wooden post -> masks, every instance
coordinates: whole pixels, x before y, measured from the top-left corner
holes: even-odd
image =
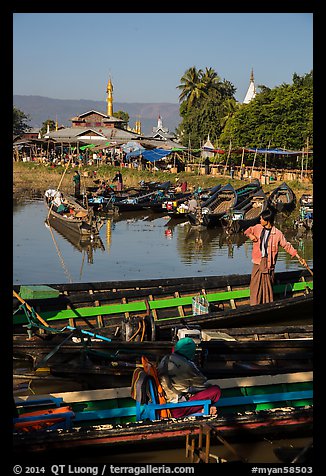
[[[231,149],[232,143],[230,139],[228,154],[224,170],[224,174],[223,175],[227,174],[226,173],[228,163],[229,157],[230,159]]]
[[[242,149],[242,154],[240,168],[240,176],[241,178],[242,164],[243,166],[244,156],[244,146]]]
[[[266,181],[267,169],[267,151],[265,154],[265,172],[264,170],[265,179]],[[270,148],[271,141],[270,139],[268,146],[267,150],[268,149]]]
[[[252,168],[251,177],[253,176],[253,172],[254,168],[257,155],[257,148],[256,148],[254,156]]]

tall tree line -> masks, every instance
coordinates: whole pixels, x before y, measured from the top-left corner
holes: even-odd
[[[208,134],[214,146],[226,148],[232,143],[232,148],[241,147],[282,147],[293,150],[301,150],[308,143],[311,148],[313,144],[313,72],[300,76],[294,73],[292,79],[292,84],[283,84],[272,89],[259,84],[257,96],[247,104],[238,103],[234,96],[236,89],[232,83],[219,77],[213,69],[197,70],[194,65],[184,73],[177,88],[181,91],[179,97],[182,122],[178,127],[177,132],[184,146],[198,148],[206,141]]]

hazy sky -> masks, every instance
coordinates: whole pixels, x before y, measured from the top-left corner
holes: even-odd
[[[187,69],[194,66],[198,69],[213,68],[222,79],[229,80],[236,88],[236,99],[242,103],[249,85],[250,73],[253,67],[256,86],[262,84],[271,88],[284,83],[291,83],[293,72],[303,76],[313,68],[313,13],[14,13],[13,18],[13,93],[21,95],[37,95],[61,99],[88,99],[105,101],[107,80],[111,77],[113,85],[113,101],[118,102],[163,102],[178,103],[180,79]]]

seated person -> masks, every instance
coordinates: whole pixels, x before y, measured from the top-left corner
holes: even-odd
[[[158,375],[162,386],[165,392],[167,401],[171,402],[194,401],[194,406],[171,409],[171,414],[175,419],[196,413],[202,412],[202,407],[195,405],[196,400],[205,400],[209,399],[213,405],[218,401],[221,395],[221,390],[219,386],[215,385],[211,385],[207,382],[207,378],[203,375],[193,360],[195,356],[196,345],[193,339],[187,337],[179,340],[176,344],[172,353],[163,357],[158,366]],[[216,406],[210,406],[210,415],[216,415]]]
[[[188,212],[193,213],[195,212],[197,207],[198,207],[198,203],[195,197],[193,196],[188,202]]]
[[[67,211],[68,211],[69,208],[68,208],[61,192],[57,191],[55,195],[54,196],[52,204],[53,210],[57,212],[58,213],[62,214]]]

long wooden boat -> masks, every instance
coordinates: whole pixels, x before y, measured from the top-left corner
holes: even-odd
[[[98,235],[101,228],[104,224],[100,217],[96,216],[91,208],[87,209],[78,202],[71,196],[65,194],[64,198],[67,211],[63,212],[57,212],[55,207],[46,196],[44,200],[48,211],[46,221],[49,225],[64,228],[75,234],[93,236]]]
[[[283,182],[271,192],[268,198],[268,207],[273,209],[276,213],[277,212],[289,213],[293,211],[296,205],[296,197],[294,192],[286,182]]]
[[[231,184],[227,184],[222,187],[216,194],[201,205],[196,212],[188,213],[188,218],[191,224],[197,226],[213,227],[220,225],[220,219],[234,207],[237,201],[237,196],[235,190]]]
[[[300,206],[298,219],[294,223],[294,227],[298,229],[300,227],[305,229],[309,231],[313,229],[313,195],[307,194],[303,194],[300,198],[299,202]]]
[[[60,450],[68,450],[70,459],[75,449],[98,447],[127,447],[140,448],[145,444],[148,451],[153,443],[163,441],[173,441],[176,448],[184,445],[186,436],[198,435],[203,425],[208,425],[222,437],[231,441],[258,440],[267,437],[283,437],[297,434],[311,436],[313,427],[313,407],[312,372],[304,372],[280,375],[210,380],[222,388],[222,395],[216,406],[218,410],[217,416],[193,416],[177,419],[168,418],[151,420],[136,419],[137,411],[135,402],[130,396],[130,387],[114,389],[60,393],[51,392],[51,395],[35,395],[14,397],[18,415],[14,420],[13,448],[15,453],[21,457],[37,453],[39,457]],[[61,413],[61,423],[58,419],[60,409],[66,413]],[[49,417],[49,408],[53,408],[53,413]]]
[[[129,211],[142,210],[148,208],[154,207],[154,205],[162,202],[164,198],[164,194],[167,193],[171,186],[171,182],[170,181],[163,183],[157,188],[145,194],[141,193],[139,195],[126,198],[115,202],[114,204],[119,212],[125,211]]]
[[[177,326],[198,325],[204,328],[225,328],[270,325],[282,322],[286,324],[303,322],[312,323],[313,287],[312,275],[306,269],[301,270],[275,273],[274,302],[253,306],[249,306],[249,292],[250,275],[209,276],[143,280],[79,283],[72,283],[31,286],[27,285],[22,286],[14,285],[13,290],[40,314],[48,325],[59,330],[66,326],[106,330],[109,335],[124,334],[123,326],[127,325],[130,336],[137,331],[138,337],[143,331],[143,324],[138,323],[144,323],[146,334],[149,340],[163,339]],[[15,333],[20,332],[27,333],[24,325],[33,324],[18,299],[14,296],[13,301],[14,316],[13,321]],[[199,313],[194,305],[197,295],[205,295],[208,306]]]
[[[125,385],[129,383],[133,371],[140,364],[142,354],[157,364],[164,355],[171,352],[176,340],[151,342],[147,341],[135,342],[108,341],[99,339],[99,334],[90,339],[90,332],[86,335],[67,332],[56,334],[48,335],[42,339],[40,334],[35,334],[31,337],[21,334],[13,336],[13,356],[18,357],[29,357],[33,359],[34,369],[48,367],[50,376],[66,377],[77,382],[82,382],[93,388],[102,388],[108,385],[115,387]],[[276,374],[292,371],[312,370],[312,359],[313,341],[312,337],[252,340],[237,340],[226,332],[219,332],[206,330],[202,337],[208,340],[201,340],[200,332],[196,329],[178,329],[176,336],[189,335],[197,340],[196,360],[206,375],[211,378],[231,376]],[[238,328],[237,337],[241,335]],[[22,379],[25,372],[21,372]],[[297,335],[301,333],[292,331]],[[36,372],[33,377],[37,376]]]
[[[267,196],[264,191],[261,189],[246,199],[241,203],[235,206],[235,208],[226,216],[221,218],[221,223],[224,228],[229,232],[234,232],[233,233],[245,230],[249,227],[259,223],[261,212],[267,209],[268,200]]]
[[[81,252],[88,252],[86,253],[92,257],[94,250],[99,249],[103,251],[106,249],[101,238],[99,234],[92,236],[89,234],[81,234],[73,232],[68,228],[65,225],[62,221],[56,220],[52,220],[51,225],[46,221],[46,225],[52,228],[62,237],[67,241],[77,250]]]
[[[143,183],[138,187],[130,187],[120,191],[116,191],[108,185],[103,192],[96,187],[88,187],[84,200],[96,211],[111,212],[143,210],[145,206],[140,206],[140,204],[148,204],[153,203],[153,209],[155,202],[159,203],[162,198],[161,192],[164,191],[164,193],[171,188],[171,181],[167,181],[162,183],[157,182]],[[123,202],[121,206],[116,205],[121,202]],[[143,199],[140,197],[146,197]]]
[[[203,190],[199,193],[195,191],[193,192],[188,192],[186,196],[175,200],[169,200],[164,203],[162,207],[167,213],[171,218],[182,219],[188,214],[189,210],[188,203],[189,199],[195,197],[199,207],[211,197],[215,195],[221,188],[221,184],[217,184],[216,186]]]
[[[231,184],[229,183],[222,187],[213,195],[206,200],[196,212],[188,214],[190,223],[197,226],[199,225],[207,227],[212,227],[221,226],[221,218],[228,214],[238,205],[244,202],[244,200],[254,194],[262,187],[258,179],[253,181],[235,190]]]

